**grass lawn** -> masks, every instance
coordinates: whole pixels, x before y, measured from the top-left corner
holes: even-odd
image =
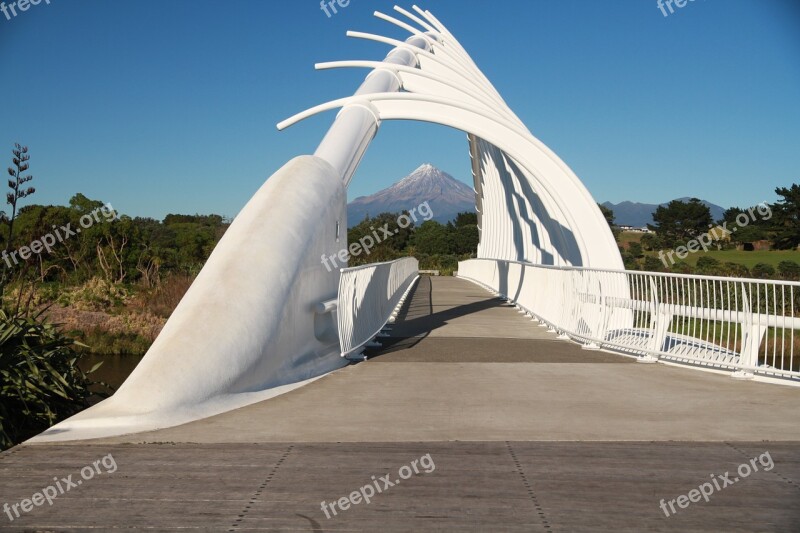
[[[776,268],[781,261],[793,261],[800,264],[800,251],[795,250],[753,251],[725,250],[720,251],[714,250],[705,252],[690,253],[684,261],[691,265],[695,265],[698,259],[703,256],[711,257],[721,262],[731,262],[741,264],[749,268],[751,268],[758,263],[763,263],[771,265]]]
[[[632,242],[640,242],[642,237],[646,234],[639,232],[622,231],[619,235],[618,239],[618,243],[627,249],[628,244]]]
[[[691,253],[682,261],[694,266],[699,258],[703,256],[711,257],[722,263],[729,262],[740,264],[750,269],[758,263],[768,264],[776,268],[781,261],[793,261],[800,264],[800,251],[796,250],[747,251],[733,250],[712,250],[705,252],[701,251],[695,253]],[[640,242],[644,234],[642,233],[625,231],[619,234],[618,243],[626,249],[631,242]],[[658,257],[657,252],[644,252],[650,256]],[[673,259],[678,260],[674,254]]]
[[[727,261],[742,264],[749,268],[751,268],[758,263],[764,263],[769,264],[777,268],[778,264],[782,261],[792,261],[800,263],[800,251],[794,250],[751,251],[727,250],[720,251],[710,251],[706,253],[711,257],[721,262]],[[699,257],[706,252],[698,252],[687,257],[687,262],[694,265]]]

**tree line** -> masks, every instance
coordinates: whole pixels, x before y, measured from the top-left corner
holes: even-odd
[[[654,223],[647,226],[656,233],[643,241],[650,249],[673,248],[706,233],[715,234],[722,238],[715,239],[722,246],[735,246],[739,244],[760,241],[768,241],[772,248],[782,250],[796,249],[800,243],[800,186],[794,184],[789,187],[779,187],[774,190],[780,198],[777,202],[771,204],[766,202],[742,208],[734,207],[727,209],[720,220],[713,220],[708,207],[695,198],[685,202],[675,200],[664,206],[659,206],[653,216]]]
[[[771,278],[779,277],[788,280],[800,280],[800,265],[793,261],[781,261],[776,268],[769,264],[760,263],[749,269],[743,265],[732,262],[721,262],[711,256],[699,255],[694,268],[684,261],[676,261],[672,266],[644,252],[659,252],[663,259],[663,251],[680,249],[690,243],[695,242],[695,248],[719,250],[760,247],[778,250],[796,250],[800,244],[800,185],[794,184],[788,187],[776,187],[775,192],[779,198],[774,204],[765,202],[747,207],[730,207],[719,220],[713,220],[709,207],[696,198],[686,201],[674,200],[663,206],[659,206],[653,214],[653,223],[647,226],[653,232],[643,235],[640,242],[630,242],[627,247],[619,246],[626,269],[656,271],[670,270],[675,272],[744,277]],[[614,222],[614,212],[602,205],[601,209],[618,240],[621,232]]]
[[[370,254],[361,254],[351,258],[349,265],[354,266],[373,262],[388,261],[408,256],[415,256],[419,261],[421,270],[438,270],[444,275],[450,274],[457,269],[457,261],[476,256],[479,237],[476,213],[465,212],[457,214],[453,220],[445,224],[432,220],[425,221],[418,225],[412,222],[405,228],[399,226],[396,221],[404,214],[408,216],[408,212],[394,213],[386,212],[373,217],[368,217],[348,230],[348,242],[354,243],[372,234],[375,228],[387,227],[397,229],[397,233],[390,238],[383,240],[370,250]]]

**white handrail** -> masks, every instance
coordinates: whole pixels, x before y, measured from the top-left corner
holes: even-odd
[[[638,356],[644,361],[664,360],[732,370],[735,377],[748,378],[757,375],[800,380],[800,337],[794,334],[800,327],[800,283],[751,279],[536,265],[522,262],[487,259],[473,259],[459,263],[458,276],[478,283],[508,299],[542,323],[565,336],[582,343],[588,348],[603,348]]]
[[[342,358],[357,351],[376,336],[398,310],[414,283],[418,278],[418,260],[412,257],[389,262],[370,264],[341,270],[338,297],[337,319],[341,353]]]

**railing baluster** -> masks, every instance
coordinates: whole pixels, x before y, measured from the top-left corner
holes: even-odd
[[[383,329],[401,304],[418,276],[418,261],[414,258],[404,258],[392,262],[378,263],[357,267],[341,269],[337,309],[337,321],[341,355],[345,357],[359,350]]]
[[[501,288],[511,296],[519,295],[517,303],[539,320],[561,333],[560,338],[571,338],[591,347],[598,346],[638,356],[640,360],[664,360],[734,371],[734,376],[748,378],[755,374],[800,380],[800,369],[795,361],[795,331],[800,329],[800,317],[795,316],[795,292],[800,282],[757,280],[663,273],[618,271],[577,267],[562,267],[486,259],[475,259],[459,262],[459,276],[475,281],[494,290],[500,290],[501,277],[508,286]]]

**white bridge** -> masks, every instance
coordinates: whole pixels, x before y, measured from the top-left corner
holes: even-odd
[[[339,109],[336,119],[314,154],[294,158],[267,180],[236,218],[141,363],[114,396],[43,433],[37,440],[66,440],[115,435],[174,426],[241,407],[281,394],[347,365],[392,320],[418,276],[416,259],[329,271],[319,261],[346,247],[347,188],[372,139],[385,121],[406,120],[430,122],[464,131],[468,136],[480,233],[477,259],[461,262],[458,275],[500,294],[556,335],[587,347],[623,352],[645,362],[665,361],[730,372],[732,376],[794,383],[800,380],[800,356],[794,330],[800,328],[800,283],[633,272],[626,273],[614,238],[594,199],[571,169],[525,127],[447,28],[428,11],[396,9],[398,19],[378,12],[375,16],[410,33],[406,42],[361,32],[348,32],[350,37],[383,43],[392,48],[384,61],[352,60],[318,64],[317,69],[364,68],[370,72],[355,94],[311,108],[277,125],[281,130],[317,113]]]

